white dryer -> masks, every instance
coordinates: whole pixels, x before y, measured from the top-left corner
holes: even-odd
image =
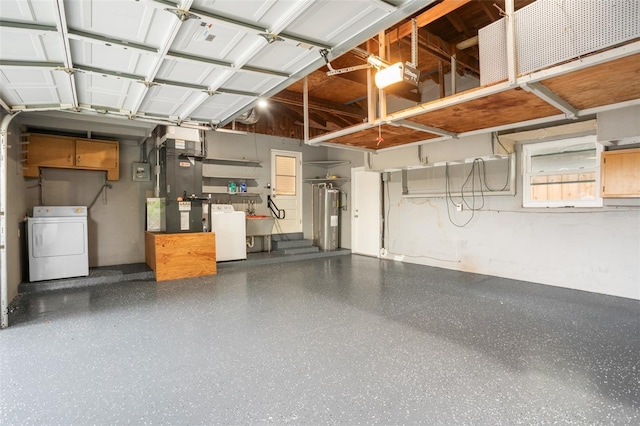
[[[33,211],[33,217],[28,218],[27,225],[29,264],[29,278],[30,282],[89,275],[87,217],[87,206],[36,206]]]
[[[246,220],[244,211],[235,211],[232,205],[226,204],[211,204],[210,230],[215,233],[216,249],[216,261],[243,260],[247,258],[246,247]]]

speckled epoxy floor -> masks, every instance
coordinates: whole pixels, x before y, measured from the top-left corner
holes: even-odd
[[[640,302],[501,279],[356,256],[341,257],[219,271],[218,276],[161,283],[135,282],[24,295],[10,317],[11,327],[0,332],[0,423],[5,424],[334,424],[640,424]]]

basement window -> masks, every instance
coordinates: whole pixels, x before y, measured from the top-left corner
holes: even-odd
[[[523,146],[523,207],[601,207],[603,203],[600,193],[600,157],[602,150],[602,145],[597,143],[595,135],[591,135],[550,142],[528,144]]]

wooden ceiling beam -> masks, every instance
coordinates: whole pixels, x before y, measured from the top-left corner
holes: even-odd
[[[286,110],[286,113],[296,121],[303,121],[304,119],[302,108],[294,105],[286,104],[280,104],[283,110]],[[327,120],[325,114],[317,112],[309,111],[309,117],[311,121],[322,126],[327,126]]]
[[[496,8],[490,2],[486,2],[483,1],[479,2],[483,10],[486,14],[491,20],[493,22],[494,22],[500,19],[500,16]]]
[[[423,48],[420,51],[435,57],[440,60],[450,63],[452,54],[456,54],[458,66],[467,69],[471,75],[479,76],[479,63],[477,59],[465,52],[455,48],[455,46],[450,44],[434,35],[423,31],[423,35],[427,35],[419,37],[419,46]],[[410,40],[403,40],[403,43],[410,43]]]
[[[342,128],[350,126],[354,124],[354,120],[355,119],[348,119],[344,117],[337,115],[325,112],[319,112],[316,114],[323,118],[325,122],[325,126],[330,127],[327,123],[332,123],[338,128]],[[355,122],[361,122],[359,120]]]
[[[469,3],[472,0],[445,0],[419,15],[416,18],[418,28],[421,28]],[[387,33],[388,43],[392,43],[411,34],[412,30],[412,22],[410,21],[403,24],[397,28]]]
[[[309,97],[309,108],[314,110],[323,111],[345,116],[361,119],[366,117],[366,112],[356,107],[340,104],[313,97]],[[303,99],[302,94],[285,90],[271,97],[271,100],[284,104],[299,106],[303,106]]]
[[[457,31],[464,34],[467,38],[475,35],[468,27],[459,15],[455,12],[451,12],[450,14],[446,15],[446,19],[455,27]]]
[[[290,105],[284,104],[280,104],[280,106],[279,110],[293,119],[295,120],[293,121],[303,120],[303,117],[301,113],[295,108],[294,108]]]

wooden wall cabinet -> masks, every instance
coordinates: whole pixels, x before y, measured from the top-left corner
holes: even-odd
[[[39,177],[39,167],[45,167],[107,171],[107,180],[119,180],[119,143],[115,141],[109,141],[86,139],[79,139],[70,137],[36,134],[30,134],[28,138],[25,167],[23,174],[27,177]]]
[[[640,197],[640,148],[634,149],[625,149],[603,152],[601,156],[601,170],[602,198],[635,198]]]

